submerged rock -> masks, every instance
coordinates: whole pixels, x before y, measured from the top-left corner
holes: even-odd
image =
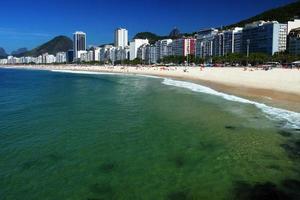
[[[288,137],[292,136],[292,133],[284,130],[280,130],[279,132],[278,130],[278,134],[279,134],[284,137]]]
[[[237,127],[229,125],[224,127],[227,129],[232,130],[238,129],[237,128]]]
[[[285,149],[287,152],[290,158],[296,159],[300,159],[300,141],[298,140],[296,141],[290,141],[290,143],[286,144],[281,144],[281,147]]]
[[[110,163],[105,163],[100,166],[100,170],[107,173],[112,171],[116,168],[116,164],[112,162],[108,162]]]
[[[290,200],[294,199],[285,192],[286,191],[281,190],[274,184],[269,182],[261,184],[261,183],[252,186],[249,184],[242,182],[238,182],[237,184],[236,182],[235,193],[235,199],[238,200]]]

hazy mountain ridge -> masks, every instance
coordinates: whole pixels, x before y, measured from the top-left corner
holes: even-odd
[[[6,58],[8,55],[5,50],[4,48],[0,47],[0,58]]]
[[[29,50],[26,48],[20,48],[16,50],[11,52],[11,56],[12,54],[13,56],[21,54],[26,52]]]
[[[38,47],[26,52],[16,55],[18,57],[27,56],[31,56],[36,57],[45,53],[54,54],[54,55],[58,52],[67,52],[68,50],[73,48],[73,44],[72,40],[68,37],[64,36],[58,36]]]

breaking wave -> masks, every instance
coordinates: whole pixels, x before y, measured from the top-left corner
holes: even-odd
[[[250,104],[254,105],[265,113],[271,119],[285,123],[284,127],[287,128],[292,128],[299,129],[300,127],[300,113],[295,112],[269,106],[265,105],[266,104],[256,102],[232,95],[227,94],[225,93],[219,92],[208,87],[193,83],[183,81],[179,81],[165,78],[167,79],[164,79],[163,84],[171,86],[174,86],[188,89],[192,91],[197,92],[204,93],[221,97],[224,99],[231,101],[238,102],[246,104]]]

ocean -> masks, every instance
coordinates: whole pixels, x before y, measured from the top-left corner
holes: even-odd
[[[74,200],[91,199],[145,199],[149,200],[174,199],[300,199],[300,114],[216,91],[210,88],[193,83],[165,78],[146,76],[111,74],[87,72],[55,71],[42,71],[7,69],[1,68],[0,74],[0,199],[6,200],[31,199],[70,199]]]

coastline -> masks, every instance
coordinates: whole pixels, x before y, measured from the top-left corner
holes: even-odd
[[[254,100],[268,105],[277,107],[297,112],[300,112],[300,70],[296,69],[284,69],[280,68],[267,71],[250,68],[247,69],[230,67],[222,68],[176,67],[170,67],[166,68],[162,67],[137,67],[107,66],[95,66],[73,65],[23,65],[11,66],[0,66],[2,68],[27,69],[38,70],[56,70],[60,71],[64,70],[93,72],[116,73],[139,75],[145,75],[156,76],[164,78],[169,78],[196,83],[206,86],[218,91],[233,95],[239,96],[250,100]],[[187,69],[186,73],[183,69]]]

